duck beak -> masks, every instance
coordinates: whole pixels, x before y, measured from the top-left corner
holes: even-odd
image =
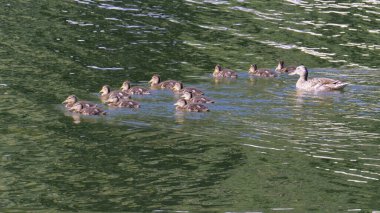
[[[177,106],[178,106],[178,103],[176,103],[172,105]]]
[[[63,104],[67,103],[67,100],[66,100],[61,103]]]
[[[289,72],[288,75],[295,75],[296,74],[295,71],[291,71],[293,72]]]
[[[152,83],[153,81],[153,80],[152,78],[149,82],[148,80],[148,83]]]

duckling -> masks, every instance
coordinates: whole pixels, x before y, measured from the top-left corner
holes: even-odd
[[[237,74],[235,71],[225,68],[222,68],[218,63],[215,67],[213,74],[213,77],[220,78],[237,78],[238,75]]]
[[[210,110],[205,106],[201,104],[188,104],[186,100],[184,99],[179,99],[174,105],[176,106],[176,110],[179,111],[197,112],[206,112]]]
[[[247,72],[251,75],[253,75],[263,77],[275,77],[278,75],[271,70],[267,69],[258,69],[256,64],[252,64],[254,65],[251,65],[249,71]]]
[[[66,100],[61,103],[66,105],[64,106],[68,109],[69,109],[76,103],[81,103],[85,108],[92,107],[96,107],[97,105],[91,102],[85,101],[79,101],[77,97],[78,96],[72,95],[71,95],[67,97]]]
[[[130,86],[130,82],[128,81],[124,81],[121,87],[121,91],[131,95],[142,95],[151,94],[148,89],[141,87],[136,86],[132,87]]]
[[[310,91],[326,91],[339,90],[344,88],[349,83],[340,82],[342,81],[326,78],[318,78],[308,79],[308,71],[306,67],[302,65],[297,67],[295,71],[294,71],[288,74],[291,75],[296,75],[296,74],[300,76],[296,84],[296,88],[298,89]]]
[[[106,102],[109,106],[123,108],[140,108],[140,104],[138,102],[123,98],[124,97],[119,97],[119,96],[115,94],[111,94],[113,95],[110,95]]]
[[[102,102],[104,102],[112,95],[116,95],[120,97],[127,98],[127,99],[130,98],[129,94],[123,91],[119,90],[117,90],[111,91],[110,86],[106,85],[104,85],[100,91],[99,93],[101,94],[100,99],[101,97]]]
[[[106,112],[101,109],[97,107],[84,107],[83,103],[77,102],[70,108],[70,112],[71,111],[85,115],[106,115]]]
[[[288,73],[292,72],[297,68],[293,66],[287,67],[285,67],[284,62],[285,61],[279,61],[278,65],[275,70],[276,71],[280,72],[284,72]]]
[[[196,96],[205,94],[200,90],[195,88],[192,88],[188,87],[184,88],[182,83],[180,82],[176,82],[172,90],[177,93],[182,94],[187,91],[187,92],[191,92],[192,94]]]
[[[161,82],[161,79],[159,75],[155,74],[155,76],[154,74],[149,82],[152,88],[170,89],[172,89],[175,83],[179,82],[178,81],[172,80],[168,80]]]
[[[202,96],[197,96],[193,97],[193,94],[191,92],[185,91],[181,97],[185,99],[188,103],[214,103],[214,101],[206,97]]]

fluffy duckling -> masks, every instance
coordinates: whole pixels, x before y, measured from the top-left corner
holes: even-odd
[[[237,73],[234,71],[226,68],[222,68],[218,63],[215,67],[213,74],[213,77],[220,78],[237,78]]]
[[[196,96],[205,94],[200,90],[195,88],[192,88],[188,87],[184,88],[183,84],[180,82],[176,82],[172,90],[177,93],[182,94],[187,91],[187,92],[191,92],[192,94]]]
[[[297,67],[295,71],[294,71],[288,74],[291,75],[296,75],[296,74],[300,76],[296,84],[296,88],[298,89],[310,91],[330,91],[343,89],[349,83],[340,82],[342,81],[326,78],[318,78],[308,79],[308,71],[306,67],[302,65]]]
[[[106,112],[101,109],[97,107],[84,107],[83,103],[77,102],[70,108],[70,112],[71,111],[85,115],[106,115]]]
[[[141,87],[136,86],[132,87],[130,85],[130,81],[124,81],[121,87],[121,91],[131,95],[142,95],[151,94],[148,89]]]
[[[194,96],[193,98],[193,94],[191,92],[185,91],[181,97],[185,99],[188,103],[214,103],[214,101],[206,97],[202,96]]]
[[[176,106],[176,110],[179,111],[197,112],[206,112],[210,110],[205,106],[201,104],[188,104],[186,100],[184,99],[179,99],[174,105]]]
[[[293,72],[296,68],[297,67],[291,66],[289,67],[285,67],[284,62],[285,61],[279,61],[279,62],[275,70],[276,71],[280,72],[284,72],[288,73]]]
[[[172,80],[168,80],[161,82],[161,79],[159,75],[155,74],[155,76],[154,74],[149,82],[152,88],[170,89],[172,89],[174,86],[178,81]]]
[[[110,95],[108,99],[107,99],[105,103],[107,103],[109,106],[123,108],[140,108],[140,104],[138,102],[123,98],[124,97],[119,97],[118,95],[112,94],[114,95]]]
[[[64,106],[68,109],[69,109],[76,103],[81,103],[85,108],[92,107],[96,107],[97,105],[91,102],[85,101],[79,101],[77,97],[78,96],[72,95],[71,95],[67,97],[66,100],[61,103],[66,105]]]
[[[100,91],[101,97],[100,95],[102,102],[104,102],[112,95],[116,95],[123,98],[130,98],[129,94],[123,91],[119,90],[117,90],[111,91],[110,86],[106,85],[104,85]]]
[[[249,71],[247,72],[251,75],[253,75],[261,77],[275,77],[278,75],[271,70],[267,69],[258,69],[256,64],[252,64],[254,65],[251,65]]]

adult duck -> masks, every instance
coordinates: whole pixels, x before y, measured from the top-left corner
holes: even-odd
[[[230,69],[224,68],[222,68],[222,66],[218,64],[215,67],[213,74],[213,77],[218,78],[237,78],[237,76],[238,76],[236,72]]]
[[[296,88],[299,89],[309,91],[330,91],[343,89],[344,87],[348,85],[349,84],[338,80],[337,80],[326,78],[315,78],[309,79],[308,76],[308,71],[306,67],[302,65],[297,67],[295,71],[294,71],[288,74],[291,75],[298,75],[300,76],[296,84]]]

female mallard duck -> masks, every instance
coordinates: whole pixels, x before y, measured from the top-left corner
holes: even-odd
[[[205,106],[201,104],[188,104],[186,100],[184,99],[179,99],[174,105],[176,106],[176,110],[179,111],[197,112],[206,112],[210,110]]]
[[[149,82],[152,88],[170,89],[172,89],[174,86],[178,81],[172,80],[168,80],[161,82],[161,79],[159,75],[155,74],[155,76],[154,74]]]
[[[112,95],[110,95],[106,102],[109,106],[123,108],[140,108],[140,104],[138,102],[123,98],[124,97],[119,97],[118,95],[114,94]]]
[[[101,94],[101,98],[102,102],[104,102],[112,95],[116,95],[123,98],[130,98],[129,94],[123,91],[119,90],[117,90],[111,91],[110,86],[106,85],[104,85],[100,91],[99,93]]]
[[[82,103],[78,102],[77,102],[70,108],[70,112],[71,111],[85,115],[106,115],[106,112],[105,112],[101,109],[97,107],[85,107]]]
[[[206,97],[202,96],[194,96],[193,98],[193,94],[191,92],[185,91],[181,97],[185,99],[188,103],[214,103],[214,101]]]
[[[297,68],[293,66],[287,67],[285,67],[284,62],[285,61],[279,61],[278,65],[275,70],[276,71],[280,72],[284,72],[288,73],[292,72]]]
[[[136,86],[132,87],[130,86],[130,82],[128,81],[124,81],[121,87],[121,91],[128,93],[126,94],[135,95],[141,95],[150,94],[149,90],[145,88]]]
[[[295,71],[294,71],[288,74],[290,75],[294,75],[296,74],[300,76],[296,84],[296,88],[298,89],[310,91],[329,91],[343,89],[349,83],[340,82],[342,81],[326,78],[318,78],[308,79],[308,71],[306,67],[302,65],[297,67]]]
[[[79,101],[77,97],[78,96],[72,95],[71,95],[67,97],[66,100],[61,103],[66,105],[64,106],[68,109],[69,109],[76,103],[81,103],[85,108],[92,107],[96,107],[97,105],[91,102],[85,101]]]
[[[277,75],[276,73],[271,70],[267,69],[258,69],[256,64],[252,64],[254,65],[251,65],[249,71],[247,72],[251,75],[253,75],[261,77],[276,77]]]
[[[177,93],[182,94],[187,91],[187,92],[191,92],[192,94],[196,96],[205,94],[200,90],[195,88],[190,88],[188,87],[184,88],[183,84],[180,82],[176,82],[172,90]]]
[[[222,68],[218,63],[215,67],[213,74],[213,77],[220,78],[237,78],[237,73],[234,71],[226,68]]]

